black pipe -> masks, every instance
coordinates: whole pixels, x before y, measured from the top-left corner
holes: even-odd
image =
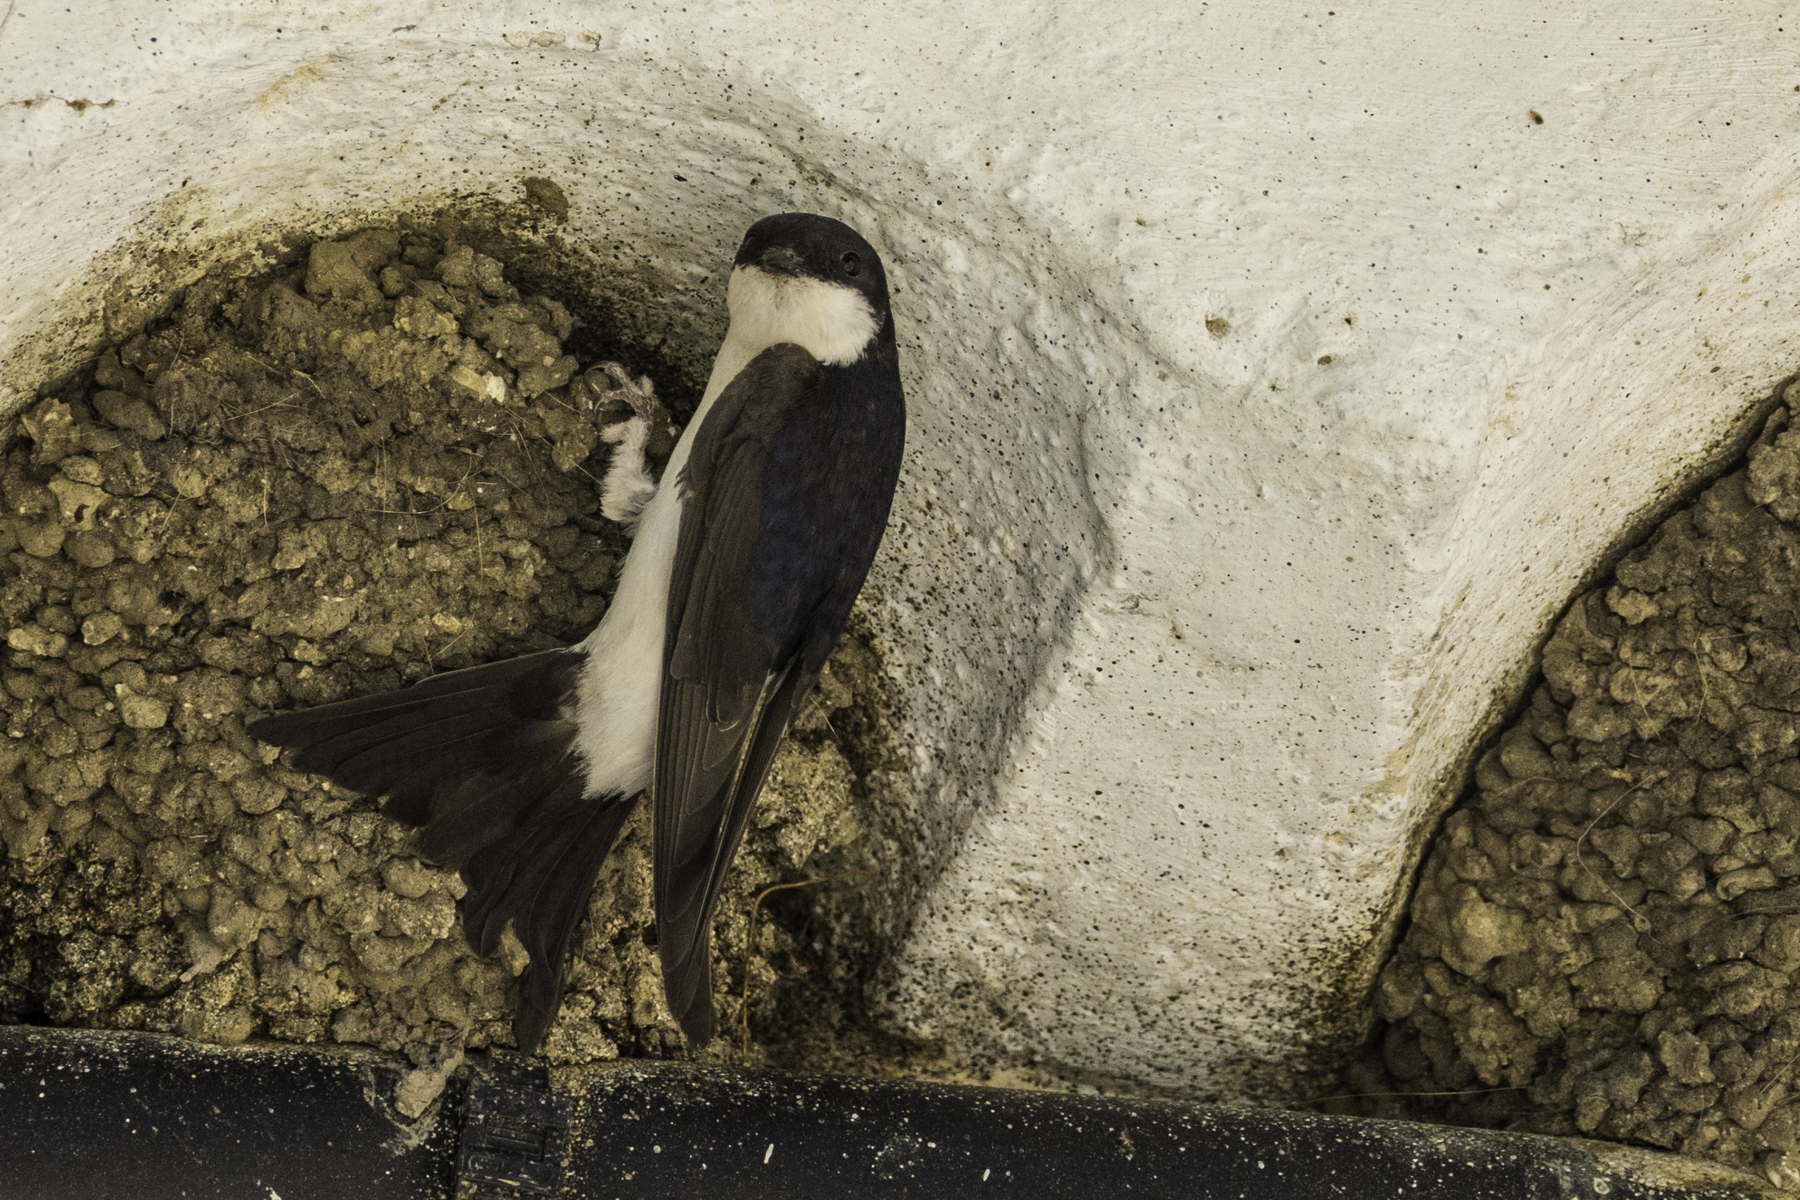
[[[1689,1184],[1668,1184],[1629,1174],[1580,1144],[1553,1138],[1281,1111],[919,1083],[748,1074],[634,1061],[573,1074],[571,1124],[591,1140],[573,1165],[579,1195],[595,1197],[855,1197],[859,1198],[1054,1197],[1225,1197],[1266,1200],[1335,1196],[1513,1200],[1524,1197],[1624,1198],[1775,1195],[1774,1189],[1744,1177],[1745,1189],[1691,1182],[1707,1173],[1703,1165],[1662,1155]]]
[[[1549,1197],[1661,1200],[1776,1196],[1775,1189],[1744,1173],[1682,1159],[1542,1137],[1263,1110],[929,1084],[756,1074],[637,1061],[549,1074],[534,1062],[502,1058],[458,1073],[438,1107],[408,1124],[388,1104],[402,1068],[375,1054],[266,1047],[219,1049],[151,1035],[0,1028],[0,1198],[7,1200],[199,1200],[392,1200],[558,1195],[603,1199],[696,1198],[1217,1197],[1269,1200],[1332,1196],[1514,1200]]]
[[[369,1054],[333,1054],[286,1048],[222,1049],[159,1036],[13,1027],[0,1029],[0,1198],[7,1200],[274,1200],[442,1200],[451,1185],[456,1133],[453,1122],[436,1118],[410,1127],[388,1106],[401,1072],[393,1064]]]

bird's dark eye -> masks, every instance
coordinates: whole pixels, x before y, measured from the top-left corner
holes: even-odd
[[[843,253],[841,261],[845,273],[850,276],[857,276],[860,271],[860,256],[853,251]]]

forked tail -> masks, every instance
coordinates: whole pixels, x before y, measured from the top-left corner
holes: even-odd
[[[420,851],[435,862],[459,869],[469,889],[460,906],[465,935],[477,953],[493,954],[509,921],[532,960],[521,978],[515,1034],[521,1052],[535,1051],[560,1006],[565,959],[599,870],[637,800],[614,792],[587,797],[584,773],[574,750],[574,687],[585,656],[576,651],[554,650],[438,675],[409,688],[256,720],[247,731],[262,741],[297,750],[293,765],[355,791],[388,797],[383,812],[421,830]]]

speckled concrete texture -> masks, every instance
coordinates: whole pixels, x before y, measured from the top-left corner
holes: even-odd
[[[890,261],[914,423],[895,521],[867,596],[896,675],[921,826],[924,903],[879,995],[900,1026],[970,1053],[1022,1058],[1064,1072],[1203,1093],[1280,1089],[1354,1040],[1409,869],[1479,735],[1522,687],[1529,653],[1598,556],[1687,482],[1791,369],[1797,305],[1795,83],[1778,57],[1790,34],[1776,5],[1604,15],[1571,4],[1465,10],[1396,2],[1335,10],[1284,0],[1253,6],[1000,3],[966,16],[915,4],[595,5],[117,3],[88,16],[37,0],[11,0],[1,24],[0,414],[167,300],[130,280],[198,277],[197,248],[287,227],[326,233],[457,190],[517,195],[525,177],[553,178],[572,204],[565,237],[612,261],[638,298],[628,318],[703,358],[722,328],[722,267],[744,225],[781,208],[826,211],[861,227]]]

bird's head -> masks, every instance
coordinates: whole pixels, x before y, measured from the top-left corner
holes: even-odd
[[[737,254],[728,291],[728,304],[734,335],[769,345],[789,342],[803,346],[826,365],[844,365],[858,360],[889,324],[889,305],[885,272],[879,255],[860,234],[841,222],[814,214],[788,213],[761,219],[748,230]]]

